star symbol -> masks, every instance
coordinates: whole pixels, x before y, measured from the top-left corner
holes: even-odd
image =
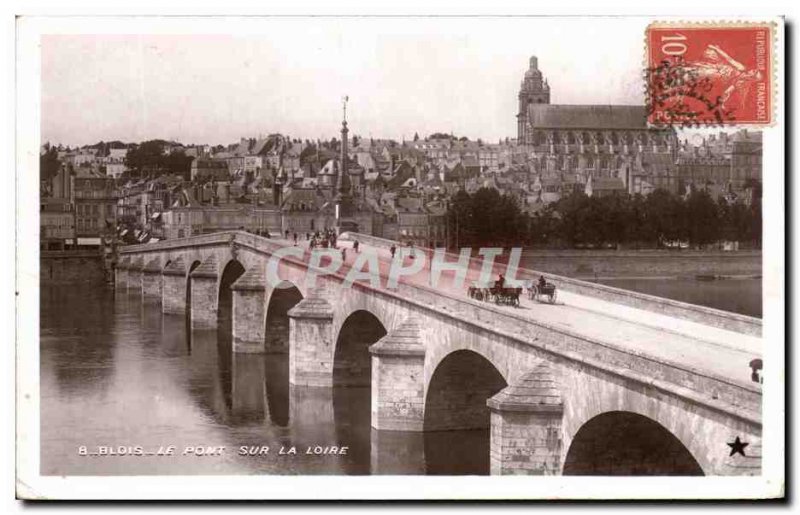
[[[734,442],[727,444],[731,449],[729,456],[732,456],[737,453],[741,454],[742,456],[746,456],[744,450],[749,444],[741,441],[737,435]]]

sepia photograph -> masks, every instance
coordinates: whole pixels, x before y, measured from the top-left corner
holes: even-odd
[[[784,207],[783,18],[658,17],[24,17],[17,18],[17,362],[17,496],[24,499],[315,498],[523,498],[536,499],[781,498],[785,491]],[[394,476],[391,486],[374,476]]]

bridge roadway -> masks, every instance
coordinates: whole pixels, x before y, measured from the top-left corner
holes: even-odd
[[[536,323],[544,323],[557,328],[568,329],[594,341],[608,343],[634,354],[648,356],[673,363],[677,367],[689,369],[725,380],[752,385],[750,361],[762,357],[762,338],[611,302],[590,296],[559,289],[555,305],[545,301],[529,300],[523,291],[519,307],[499,306]],[[454,284],[455,271],[444,270],[435,290],[457,296],[466,296],[467,285],[479,279],[482,264],[478,259],[471,259],[463,286]],[[389,249],[359,241],[359,252],[375,252],[379,257],[381,284],[385,285],[391,263],[391,254]],[[401,277],[400,282],[426,288],[431,288],[431,259],[426,259],[426,266],[415,274]],[[336,244],[347,249],[343,271],[354,265],[357,256],[351,240],[340,239]],[[538,279],[538,274],[530,270],[520,269],[517,275],[519,280]],[[495,262],[491,277],[495,280],[500,273],[506,273],[506,264]],[[285,245],[294,245],[290,240],[278,240]],[[448,260],[456,261],[459,256],[449,255]],[[307,242],[301,241],[297,245],[306,246]]]

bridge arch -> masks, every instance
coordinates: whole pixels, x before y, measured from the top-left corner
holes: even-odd
[[[368,310],[358,309],[349,314],[344,320],[339,330],[334,351],[333,372],[333,387],[367,386],[371,385],[371,357],[368,348],[387,334],[387,330],[382,321],[374,314]]]
[[[194,259],[187,268],[185,282],[186,280],[185,293],[186,291],[185,304],[185,310],[187,321],[191,321],[192,293],[192,289],[191,274],[196,268],[200,266],[201,262],[199,259]]]
[[[490,414],[486,401],[507,386],[507,381],[491,360],[476,351],[461,349],[447,354],[438,364],[431,377],[426,391],[423,424],[426,473],[436,475],[490,474]]]
[[[611,411],[595,416],[582,425],[572,440],[563,465],[563,475],[623,475],[627,476],[648,475],[704,475],[702,468],[692,454],[675,435],[655,420],[640,414],[628,411]]]
[[[219,321],[230,323],[232,320],[232,308],[233,296],[231,286],[245,271],[244,267],[237,259],[233,259],[227,262],[220,275],[220,280],[218,290],[217,317]]]
[[[267,353],[289,353],[289,330],[290,324],[288,313],[296,304],[303,300],[304,296],[299,288],[295,283],[284,280],[272,288],[266,301],[265,332],[265,349]]]
[[[437,365],[427,386],[424,413],[424,431],[436,431],[486,429],[489,427],[489,412],[486,401],[507,386],[507,380],[489,358],[473,350],[461,349],[447,354]]]

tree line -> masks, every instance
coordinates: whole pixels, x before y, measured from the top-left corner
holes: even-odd
[[[590,197],[581,192],[568,195],[530,215],[523,210],[515,197],[492,188],[482,188],[471,194],[462,190],[452,197],[447,214],[448,244],[452,246],[510,246],[527,245],[568,248],[583,247],[603,248],[612,247],[646,248],[691,246],[698,247],[725,241],[746,242],[760,248],[762,235],[761,186],[755,182],[750,186],[754,196],[749,203],[741,199],[730,201],[723,197],[713,199],[706,190],[695,190],[687,195],[677,195],[659,188],[648,195],[619,194],[600,197]]]

